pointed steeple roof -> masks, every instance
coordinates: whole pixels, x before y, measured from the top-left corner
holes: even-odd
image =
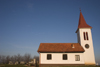
[[[79,20],[78,29],[81,28],[93,28],[87,24],[82,14],[81,9],[80,11],[80,15]]]

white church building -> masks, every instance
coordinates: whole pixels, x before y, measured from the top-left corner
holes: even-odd
[[[92,27],[87,24],[83,16],[81,11],[80,10],[80,14],[78,27],[76,31],[77,35],[78,43],[40,43],[40,45],[38,49],[39,57],[39,67],[50,66],[57,66],[62,65],[60,66],[73,65],[95,65],[95,59],[93,45],[92,36],[91,29]]]

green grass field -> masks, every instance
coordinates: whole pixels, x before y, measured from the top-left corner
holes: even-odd
[[[100,66],[60,66],[63,67],[100,67]]]
[[[0,67],[27,67],[29,66],[21,65],[0,65]],[[59,66],[60,67],[100,67],[100,66]],[[48,66],[51,67],[55,67],[53,66]],[[57,67],[58,67],[58,66],[57,66]]]
[[[28,66],[20,65],[0,65],[0,67],[26,67]]]

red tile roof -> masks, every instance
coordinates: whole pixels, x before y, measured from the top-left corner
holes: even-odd
[[[79,21],[78,28],[93,28],[87,24],[83,16],[81,11],[80,10],[80,14]]]
[[[38,51],[39,52],[84,52],[84,50],[80,44],[78,43],[40,43],[40,45]],[[71,47],[75,46],[74,47],[74,48]]]

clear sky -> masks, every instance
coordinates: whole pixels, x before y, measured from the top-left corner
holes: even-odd
[[[39,55],[37,52],[40,43],[77,43],[77,34],[74,32],[76,31],[78,26],[79,16],[80,13],[79,8],[81,8],[82,13],[87,23],[88,24],[93,27],[92,30],[93,43],[96,60],[96,63],[97,61],[100,65],[100,28],[100,0],[0,0],[0,55],[16,55],[19,53],[22,55],[26,54],[24,53],[29,53],[33,56],[37,55],[38,57]]]

